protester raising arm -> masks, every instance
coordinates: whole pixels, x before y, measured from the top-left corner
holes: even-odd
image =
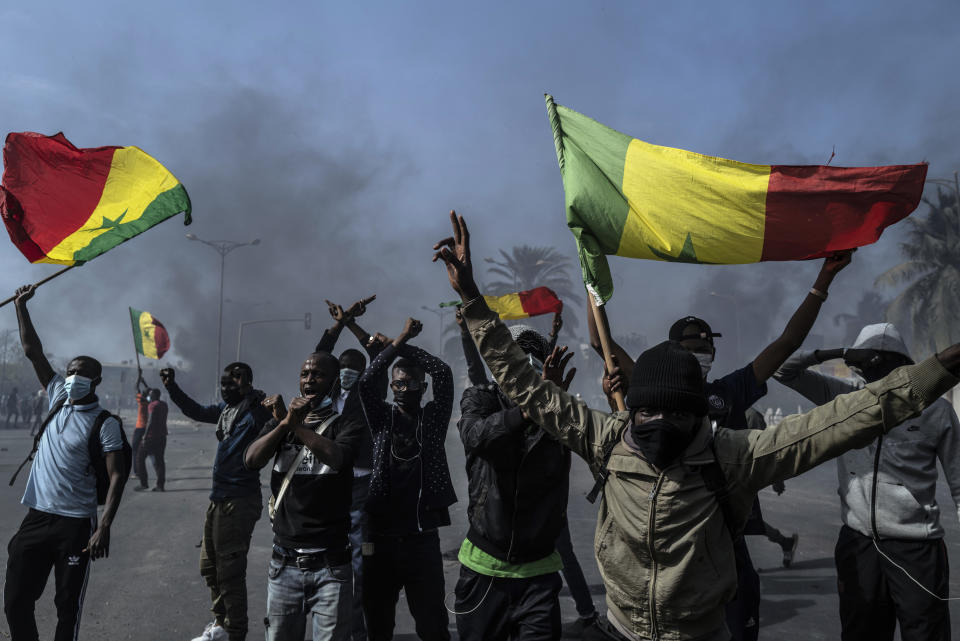
[[[356,301],[346,311],[339,305],[325,299],[329,312],[334,320],[334,325],[325,331],[314,351],[333,353],[340,335],[344,327],[349,328],[366,351],[371,359],[377,355],[371,352],[373,336],[369,334],[356,323],[356,318],[364,314],[367,305],[376,299],[376,294]]]
[[[458,305],[455,314],[455,320],[457,325],[460,329],[460,337],[468,372],[468,379],[473,387],[490,383],[487,378],[483,361],[463,320],[461,306]]]
[[[551,330],[548,337],[548,348],[551,352],[555,348],[558,340],[559,333],[563,326],[562,311],[558,311],[554,315],[552,322]]]
[[[754,359],[752,366],[757,384],[762,384],[770,378],[789,356],[799,349],[812,327],[827,296],[830,285],[840,271],[850,264],[854,250],[846,250],[834,254],[825,258],[815,283],[789,321],[781,335],[769,345]]]
[[[41,385],[46,388],[55,376],[55,372],[44,354],[41,342],[32,322],[27,307],[27,302],[34,296],[35,288],[32,284],[17,288],[15,303],[19,326],[22,346],[26,357],[31,363]]]
[[[183,414],[192,420],[204,423],[217,424],[223,407],[223,403],[202,406],[186,394],[178,385],[175,380],[175,371],[171,368],[164,368],[158,374],[172,401],[176,404]]]
[[[513,340],[508,329],[487,306],[473,277],[469,243],[469,233],[464,219],[451,212],[450,216],[455,235],[442,240],[434,246],[434,261],[443,260],[452,287],[466,303],[463,308],[463,315],[479,349],[504,393],[524,411],[529,419],[560,439],[570,449],[582,457],[595,469],[602,462],[604,445],[617,436],[613,431],[605,413],[591,410],[583,403],[552,382],[542,380],[541,373],[534,369],[525,353]],[[490,359],[485,355],[496,353],[498,358]]]

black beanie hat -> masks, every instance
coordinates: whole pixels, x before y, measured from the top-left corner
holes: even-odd
[[[708,410],[704,389],[702,372],[698,361],[694,355],[685,349],[676,341],[666,341],[643,352],[636,361],[631,378],[626,399],[627,407],[632,410],[642,407],[648,408],[691,412],[698,416],[705,416]]]

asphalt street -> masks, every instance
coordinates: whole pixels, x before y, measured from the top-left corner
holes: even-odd
[[[180,641],[196,637],[210,620],[208,592],[198,572],[199,545],[204,512],[208,501],[213,455],[217,443],[213,427],[181,421],[171,423],[167,454],[167,492],[132,492],[135,482],[129,484],[112,532],[111,557],[94,563],[84,606],[80,638],[86,640]],[[760,494],[766,520],[785,533],[800,532],[799,553],[792,568],[782,569],[780,547],[757,536],[748,541],[762,580],[761,638],[782,641],[809,641],[839,638],[833,548],[840,525],[835,468],[832,462],[787,483],[787,492],[779,497],[768,489]],[[598,606],[603,607],[603,586],[591,551],[596,509],[583,498],[593,481],[581,460],[574,460],[568,513],[575,547]],[[466,531],[466,486],[463,451],[453,424],[447,438],[447,452],[460,502],[452,507],[453,526],[442,529],[441,540],[445,555],[446,587],[450,602],[458,571],[456,552]],[[248,575],[250,639],[263,639],[267,565],[271,546],[270,524],[265,514],[257,524],[249,557]],[[8,542],[27,510],[19,503],[27,475],[23,472],[13,487],[0,490],[0,540]],[[0,430],[0,476],[6,481],[29,450],[30,440],[26,430]],[[942,482],[937,495],[948,531],[946,539],[952,559],[960,559],[960,532],[953,503]],[[52,578],[36,609],[42,639],[51,639],[55,621]],[[396,639],[416,639],[403,595],[398,605]],[[565,623],[577,616],[565,588],[562,599]],[[960,605],[950,607],[956,633],[960,628]],[[955,572],[951,582],[951,595],[960,595],[960,575]],[[10,638],[5,621],[0,622],[0,638]],[[3,546],[2,561],[5,567],[7,547]]]

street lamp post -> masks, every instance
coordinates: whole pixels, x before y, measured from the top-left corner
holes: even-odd
[[[241,350],[244,328],[249,325],[273,323],[300,322],[304,322],[304,330],[310,330],[312,317],[311,312],[306,312],[302,318],[292,318],[272,319],[256,320],[242,321],[239,326],[237,345],[236,360],[241,361]]]
[[[221,256],[220,273],[220,279],[218,312],[217,357],[215,393],[214,399],[219,391],[219,380],[221,365],[221,354],[222,332],[224,274],[225,260],[226,255],[239,247],[248,246],[254,246],[260,244],[260,239],[256,239],[246,242],[242,242],[222,240],[215,240],[211,241],[202,239],[191,233],[187,233],[186,238],[190,240],[200,242],[214,249]]]

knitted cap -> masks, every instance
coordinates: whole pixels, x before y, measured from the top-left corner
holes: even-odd
[[[549,354],[548,348],[549,344],[546,338],[532,327],[524,324],[517,324],[509,327],[512,338],[525,353],[533,355],[541,361],[545,361]]]
[[[643,352],[636,361],[626,397],[626,404],[631,410],[643,407],[666,410],[689,411],[698,416],[705,416],[708,410],[700,364],[695,356],[684,348],[676,341],[666,341]]]

